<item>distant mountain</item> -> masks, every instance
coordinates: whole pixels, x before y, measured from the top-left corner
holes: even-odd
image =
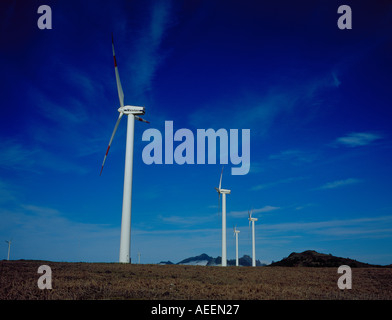
[[[342,265],[347,265],[351,267],[358,267],[362,268],[367,267],[380,267],[382,266],[375,265],[359,262],[353,259],[337,257],[330,254],[319,253],[313,250],[308,250],[301,253],[292,252],[289,256],[285,258],[280,261],[271,263],[269,266],[299,267],[338,267]]]
[[[198,256],[187,258],[177,263],[177,265],[191,265],[212,266],[216,266],[221,265],[221,257],[214,258],[204,253]],[[252,264],[252,259],[249,255],[245,255],[241,258],[239,258],[239,265],[242,266],[251,266]],[[235,266],[236,261],[234,260],[236,259],[230,259],[232,260],[227,260],[227,265],[230,266]],[[263,266],[266,264],[262,264],[259,260],[256,260],[256,266]],[[162,261],[160,264],[174,264],[170,261],[166,262]]]
[[[158,264],[163,265],[173,265],[174,263],[170,261],[162,261]]]
[[[338,267],[342,265],[347,265],[354,268],[358,267],[362,268],[371,267],[392,267],[392,264],[387,266],[374,265],[357,261],[353,259],[338,257],[328,254],[319,253],[313,250],[309,250],[299,253],[293,252],[287,257],[277,262],[273,262],[267,266],[273,267],[277,266],[292,267]],[[212,266],[217,266],[221,265],[221,257],[214,258],[204,253],[198,256],[187,258],[175,264],[178,265],[189,265]],[[245,255],[239,259],[240,266],[252,266],[252,257]],[[235,266],[235,259],[227,260],[227,266]],[[158,264],[174,265],[174,263],[170,261],[163,261]],[[256,266],[266,266],[266,264],[262,264],[259,260],[256,260]]]
[[[239,265],[242,266],[252,266],[252,259],[250,256],[246,255],[245,255],[241,258],[239,258]],[[236,259],[231,259],[233,260],[228,260],[227,263],[229,266],[231,265],[235,266],[236,261],[234,260]],[[256,266],[264,266],[267,265],[260,262],[260,261],[256,259]]]
[[[204,266],[208,265],[213,264],[215,259],[204,253],[198,256],[187,258],[177,263],[177,264],[186,265],[204,265]]]

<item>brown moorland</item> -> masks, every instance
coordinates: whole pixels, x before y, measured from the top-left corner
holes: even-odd
[[[227,267],[172,265],[148,265],[105,263],[76,263],[21,260],[17,261],[0,261],[0,300],[111,300],[247,300],[269,300],[273,299],[284,300],[338,300],[342,299],[359,300],[392,300],[392,268],[352,268],[352,289],[340,290],[336,284],[341,274],[337,274],[337,268],[285,267]],[[49,265],[52,271],[52,290],[42,290],[38,288],[37,282],[41,274],[37,273],[39,265]]]

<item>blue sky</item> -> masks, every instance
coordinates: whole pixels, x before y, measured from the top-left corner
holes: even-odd
[[[118,100],[111,47],[111,32],[114,34],[116,53],[126,104],[145,105],[147,123],[136,122],[135,134],[131,250],[131,257],[135,262],[140,251],[142,263],[157,263],[162,260],[178,261],[203,252],[215,257],[221,255],[221,214],[216,190],[222,166],[218,157],[217,164],[144,164],[141,153],[148,143],[142,140],[143,131],[156,128],[164,135],[165,121],[173,121],[174,131],[185,127],[196,135],[196,129],[250,129],[250,172],[245,175],[231,175],[231,162],[225,166],[222,187],[232,190],[227,199],[228,259],[235,259],[234,224],[239,230],[240,255],[251,254],[251,240],[247,216],[250,208],[259,219],[256,225],[256,257],[264,262],[278,261],[291,253],[310,249],[371,263],[392,264],[392,184],[391,145],[392,4],[387,1],[129,1],[8,1],[0,3],[1,62],[0,173],[0,238],[3,242],[2,257],[7,256],[7,240],[12,239],[11,259],[37,259],[59,261],[117,262],[119,250],[125,147],[126,121],[122,121],[114,139],[103,173],[99,176],[102,161],[117,117]],[[52,8],[52,30],[39,30],[37,8],[44,3]],[[342,4],[351,5],[353,29],[339,30],[337,9]]]

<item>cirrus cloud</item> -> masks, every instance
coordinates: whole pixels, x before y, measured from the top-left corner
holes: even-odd
[[[353,147],[362,146],[370,144],[376,140],[383,138],[382,137],[382,136],[377,134],[371,133],[362,132],[359,132],[355,133],[351,133],[345,136],[337,138],[335,142],[338,144],[341,144],[349,147]]]
[[[344,186],[354,184],[361,182],[361,181],[362,180],[353,178],[349,178],[344,180],[339,180],[327,183],[317,189],[333,189]]]

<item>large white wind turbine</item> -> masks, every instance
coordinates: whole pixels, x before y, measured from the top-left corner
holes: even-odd
[[[234,235],[236,239],[236,266],[239,266],[239,262],[238,247],[238,235],[240,232],[235,226],[234,228]]]
[[[124,105],[124,95],[121,84],[114,49],[113,34],[112,37],[112,46],[116,79],[117,86],[120,105],[118,109],[119,115],[112,134],[109,143],[102,165],[100,174],[102,174],[103,167],[116,131],[123,115],[128,115],[127,124],[126,150],[125,163],[124,178],[123,201],[122,212],[121,233],[120,248],[119,263],[130,263],[130,242],[131,220],[132,182],[133,160],[134,136],[134,128],[135,118],[140,121],[150,123],[138,116],[146,114],[145,113],[144,107],[138,106]]]
[[[11,240],[6,241],[8,240],[4,241],[7,243],[8,243],[8,250],[7,261],[8,261],[10,256],[10,252]]]
[[[252,218],[252,209],[249,213],[248,211],[248,216],[249,224],[252,223],[252,266],[255,267],[256,265],[255,248],[255,227],[254,223],[259,219],[255,218]]]
[[[220,179],[219,186],[220,187],[216,188],[215,188],[219,194],[219,198],[220,198],[220,194],[222,194],[222,266],[227,266],[227,261],[226,240],[226,194],[230,194],[232,190],[222,189],[221,187],[223,171],[223,167],[222,170]]]

